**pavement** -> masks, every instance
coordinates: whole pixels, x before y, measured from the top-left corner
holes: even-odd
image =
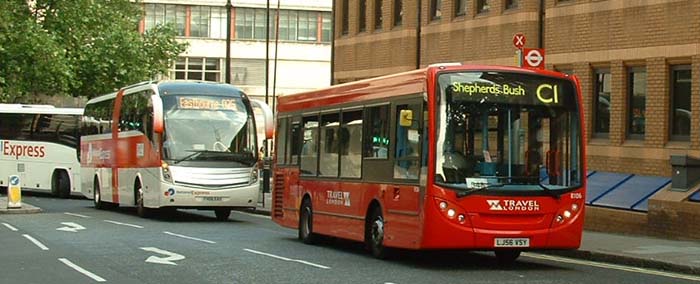
[[[561,256],[577,259],[581,259],[616,264],[687,274],[700,275],[700,241],[686,241],[639,236],[604,233],[605,232],[584,231],[582,245],[578,250],[568,251],[536,251],[540,253]],[[7,208],[7,200],[6,196],[0,196],[0,214],[23,214],[40,213],[41,209],[22,201],[22,207],[18,209]],[[269,216],[272,203],[270,193],[266,193],[260,198],[256,210],[248,212]]]

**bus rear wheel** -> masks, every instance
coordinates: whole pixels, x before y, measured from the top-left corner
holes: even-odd
[[[385,222],[384,222],[381,208],[377,206],[373,208],[369,216],[365,231],[365,241],[366,245],[370,252],[374,257],[379,259],[383,259],[387,257],[387,249],[383,246],[384,234],[384,228]]]
[[[52,176],[51,189],[52,195],[62,198],[66,198],[70,197],[70,182],[69,178],[67,174],[64,170],[55,170]]]
[[[514,250],[496,250],[498,251],[494,251],[497,261],[499,265],[510,265],[514,263],[516,259],[520,256],[521,252],[522,251]]]
[[[311,204],[310,200],[307,198],[303,200],[300,212],[299,224],[298,229],[298,237],[303,243],[308,244],[312,244],[316,242],[318,237],[313,231],[313,213]]]

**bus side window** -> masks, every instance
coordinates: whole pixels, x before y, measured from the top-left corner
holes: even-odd
[[[288,142],[289,147],[287,151],[289,155],[287,159],[288,163],[292,165],[299,165],[299,154],[300,156],[302,146],[301,123],[299,118],[293,119],[290,131],[290,138]]]
[[[421,122],[422,108],[420,104],[404,104],[396,106],[396,145],[394,169],[394,178],[401,179],[418,179],[420,167],[421,137]],[[411,124],[407,126],[401,125],[401,110],[410,110],[413,115],[410,122]]]

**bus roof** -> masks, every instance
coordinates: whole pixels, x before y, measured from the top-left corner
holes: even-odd
[[[56,114],[79,115],[83,115],[83,108],[58,108],[54,106],[50,105],[44,105],[22,104],[0,104],[0,113],[6,113],[29,114]]]
[[[146,81],[127,86],[120,89],[121,90],[125,90],[127,94],[129,90],[141,90],[151,88],[155,86],[158,90],[161,96],[166,95],[194,95],[220,95],[224,94],[228,95],[241,96],[244,94],[239,88],[229,84],[217,82],[186,80],[164,80],[160,81]],[[95,97],[89,100],[88,104],[102,101],[116,97],[118,91],[117,91]]]
[[[567,76],[554,71],[528,69],[509,66],[487,65],[465,65],[457,63],[439,63],[430,65],[424,68],[405,72],[340,84],[317,90],[282,96],[278,98],[277,112],[292,112],[312,108],[358,102],[382,101],[383,99],[411,94],[424,93],[427,89],[427,81],[429,74],[433,74],[438,71],[491,71],[510,72],[557,77]]]

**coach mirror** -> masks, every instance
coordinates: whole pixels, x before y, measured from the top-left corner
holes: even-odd
[[[265,139],[272,139],[274,131],[274,126],[272,110],[266,103],[259,100],[254,100],[254,99],[250,101],[253,109],[255,113],[259,113],[263,115],[262,116],[265,134]]]
[[[413,111],[409,109],[405,109],[400,111],[400,123],[399,121],[400,126],[404,127],[408,127],[412,126],[413,122]]]
[[[151,98],[153,109],[153,131],[156,133],[163,133],[164,126],[163,119],[163,104],[162,100],[159,95],[152,95]]]

